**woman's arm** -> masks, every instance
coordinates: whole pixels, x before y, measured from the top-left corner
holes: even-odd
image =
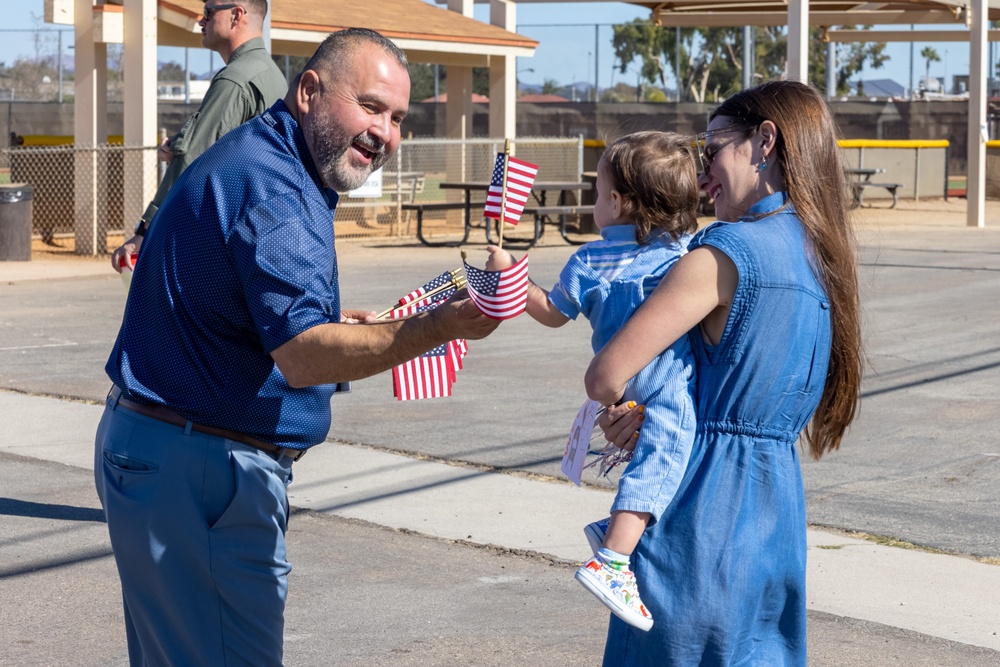
[[[620,399],[629,380],[661,353],[700,322],[708,317],[706,334],[716,343],[721,336],[738,281],[738,272],[732,260],[720,250],[710,246],[701,246],[681,258],[667,273],[664,279],[647,300],[593,359],[585,376],[586,391],[591,398],[605,405],[613,404]]]

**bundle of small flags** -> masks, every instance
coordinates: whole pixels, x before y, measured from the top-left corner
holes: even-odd
[[[470,297],[485,316],[499,320],[514,318],[526,309],[529,280],[527,255],[510,267],[499,271],[489,271],[469,266],[463,253],[465,278],[460,277],[457,270],[443,273],[399,300],[395,306],[381,314],[397,319],[435,308],[449,298],[459,289],[467,286]],[[435,348],[412,360],[393,368],[393,390],[397,400],[407,400],[448,396],[468,350],[466,340],[455,340]],[[517,224],[529,196],[538,166],[509,156],[509,141],[504,152],[498,154],[487,196],[485,217]]]
[[[457,377],[457,371],[462,368],[463,360],[469,350],[464,338],[450,341],[392,369],[394,395],[399,401],[451,396],[451,388]],[[433,309],[451,297],[466,282],[456,270],[443,273],[400,299],[389,313],[390,318],[397,319]]]
[[[502,152],[497,157],[486,199],[484,217],[499,220],[503,209],[504,220],[511,224],[517,225],[531,192],[531,188],[538,170],[538,166],[509,156]],[[506,163],[506,185],[504,180],[505,174],[505,161]],[[506,193],[506,202],[504,206],[504,193]]]

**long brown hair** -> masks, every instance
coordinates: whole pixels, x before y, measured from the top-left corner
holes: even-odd
[[[788,194],[812,244],[817,271],[826,289],[831,305],[832,341],[828,373],[819,406],[804,434],[812,456],[818,460],[825,452],[837,449],[846,430],[855,416],[859,397],[863,362],[856,243],[850,223],[848,190],[837,142],[836,128],[827,105],[812,87],[793,81],[774,81],[745,90],[727,100],[712,113],[711,118],[724,117],[753,128],[768,119],[778,127],[775,151]]]
[[[697,209],[700,199],[692,144],[690,138],[678,134],[658,131],[641,131],[621,137],[609,146],[602,157],[598,167],[610,182],[611,188],[621,194],[623,205],[622,216],[633,220],[637,242],[647,244],[652,230],[659,229],[668,233],[676,240],[697,229]]]

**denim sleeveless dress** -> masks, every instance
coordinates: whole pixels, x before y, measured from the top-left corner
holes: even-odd
[[[697,431],[688,467],[675,497],[657,523],[648,526],[632,558],[641,596],[654,618],[654,627],[646,634],[612,617],[604,657],[604,666],[806,666],[806,523],[804,493],[796,442],[817,407],[825,383],[831,343],[830,305],[811,265],[808,240],[792,206],[765,218],[751,220],[784,204],[785,194],[779,193],[759,201],[739,223],[716,223],[698,234],[688,248],[710,245],[730,256],[739,271],[739,283],[720,344],[708,346],[696,328],[689,335],[697,366]]]

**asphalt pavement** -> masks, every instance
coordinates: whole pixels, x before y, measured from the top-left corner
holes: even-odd
[[[568,427],[583,398],[581,376],[590,357],[589,328],[583,321],[553,332],[524,318],[504,323],[491,338],[473,343],[450,399],[396,403],[387,373],[355,384],[353,393],[333,399],[334,423],[328,441],[296,464],[290,499],[295,511],[287,538],[292,570],[286,629],[286,665],[599,665],[608,614],[572,578],[573,569],[588,553],[581,526],[607,513],[613,489],[592,477],[582,489],[565,482],[558,469]],[[808,586],[810,665],[1000,665],[1000,570],[998,460],[1000,350],[994,342],[1000,310],[1000,209],[988,207],[987,230],[965,229],[956,202],[902,202],[897,211],[864,210],[861,231],[868,370],[859,419],[839,452],[803,465],[810,524]],[[102,370],[120,321],[125,292],[107,262],[37,253],[31,262],[0,262],[0,477],[0,665],[125,665],[125,649],[117,579],[92,481],[93,435],[109,383]],[[457,251],[396,243],[350,242],[339,244],[345,305],[379,310],[416,285],[461,262]],[[546,245],[531,251],[532,275],[543,285],[553,280],[573,249],[548,236]],[[472,244],[471,257],[485,257],[482,244]]]

